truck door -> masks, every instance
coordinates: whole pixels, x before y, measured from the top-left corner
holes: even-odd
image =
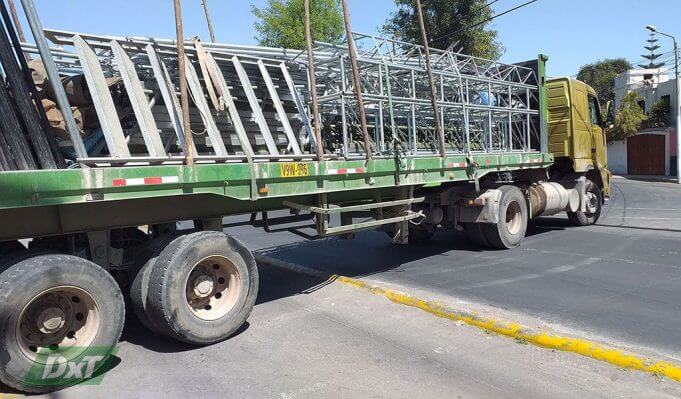
[[[610,174],[607,168],[607,146],[604,128],[605,125],[602,116],[598,100],[594,95],[588,93],[588,101],[590,122],[590,126],[592,141],[592,158],[595,166],[598,170],[603,183],[603,189],[605,197],[610,195]]]
[[[588,96],[589,113],[590,117],[590,127],[592,139],[592,158],[599,169],[607,168],[606,147],[606,140],[603,128],[604,125],[602,119],[599,103],[596,97],[590,94]]]

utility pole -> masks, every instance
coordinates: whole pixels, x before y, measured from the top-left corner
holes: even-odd
[[[216,38],[208,6],[207,1],[209,0],[200,0],[202,1],[202,5],[204,10],[209,32],[211,38],[211,42],[215,43],[216,42]]]
[[[180,0],[174,0],[175,19],[176,27],[177,49],[179,76],[181,108],[183,124],[183,133],[185,144],[185,164],[192,167],[194,162],[193,153],[193,138],[191,132],[189,112],[189,107],[188,90],[186,76],[185,54],[183,32],[182,16]]]
[[[677,183],[681,185],[681,81],[679,71],[679,51],[676,38],[672,35],[659,31],[655,26],[649,25],[645,28],[664,36],[671,38],[673,42],[673,49],[675,57],[675,73],[676,93],[675,97],[676,101],[675,105],[676,123],[676,140],[677,172]]]
[[[440,155],[443,159],[446,155],[445,146],[444,133],[440,119],[440,114],[437,102],[437,96],[432,69],[427,33],[425,27],[421,3],[421,0],[416,0],[416,5],[419,22],[423,43],[426,67],[429,80],[430,91],[432,104],[434,115],[436,131],[438,138],[440,153]]]
[[[370,161],[372,157],[372,152],[369,137],[364,104],[363,96],[361,88],[361,80],[356,57],[356,51],[354,39],[352,32],[349,12],[346,0],[342,0],[342,5],[348,44],[349,56],[351,62],[351,66],[353,74],[354,85],[354,91],[358,102],[360,123],[362,132],[366,156],[366,160]]]
[[[317,98],[316,81],[314,61],[314,55],[312,49],[310,10],[310,0],[304,0],[305,18],[305,35],[307,52],[310,87],[310,92],[312,104],[313,123],[314,135],[316,143],[316,150],[318,161],[323,161],[324,156],[322,139],[321,136],[321,129],[319,123],[319,112]]]

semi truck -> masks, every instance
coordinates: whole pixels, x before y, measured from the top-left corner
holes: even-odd
[[[258,293],[258,269],[252,252],[222,227],[224,216],[246,214],[265,228],[279,222],[267,212],[289,210],[285,220],[314,221],[317,237],[363,238],[359,231],[378,229],[387,232],[386,244],[420,245],[441,229],[453,229],[483,249],[509,249],[520,246],[532,219],[564,212],[576,227],[595,224],[610,190],[603,117],[595,90],[574,78],[546,78],[546,56],[518,64],[504,64],[449,51],[433,50],[433,73],[437,90],[436,109],[432,106],[423,49],[419,45],[354,33],[360,80],[354,81],[348,46],[316,42],[312,64],[302,51],[186,41],[185,75],[191,96],[191,143],[185,140],[178,94],[180,65],[173,40],[108,36],[43,29],[30,1],[26,13],[37,45],[15,42],[7,18],[5,42],[20,56],[37,55],[47,71],[46,91],[34,81],[27,82],[33,95],[54,96],[66,124],[81,130],[57,141],[63,167],[36,167],[0,171],[0,382],[24,392],[46,392],[75,384],[95,374],[102,363],[93,363],[90,372],[52,380],[34,371],[55,360],[76,364],[109,357],[121,337],[127,305],[151,332],[195,345],[210,345],[229,338],[249,317]],[[90,134],[67,114],[81,112],[63,89],[67,82],[80,79],[97,121]],[[363,94],[366,131],[362,127],[356,88]],[[318,96],[318,115],[310,107],[313,90]],[[4,149],[7,159],[19,157],[7,143]],[[178,228],[178,221],[191,221],[191,228]],[[8,85],[12,66],[3,64]],[[17,70],[29,67],[21,59]],[[39,120],[44,110],[34,107]],[[195,155],[188,165],[187,152]]]

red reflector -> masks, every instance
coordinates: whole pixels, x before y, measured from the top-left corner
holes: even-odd
[[[162,184],[163,182],[162,177],[153,177],[149,178],[144,178],[144,184],[147,185],[151,185]]]

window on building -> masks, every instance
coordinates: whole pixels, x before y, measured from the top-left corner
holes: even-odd
[[[599,105],[597,98],[593,96],[589,96],[589,105],[590,121],[592,125],[596,125],[601,126],[601,117]]]
[[[664,107],[670,108],[671,103],[671,99],[670,95],[665,95],[661,97],[661,102],[666,106]]]
[[[646,112],[645,104],[645,100],[639,100],[638,103],[639,107],[644,111],[642,112]]]

